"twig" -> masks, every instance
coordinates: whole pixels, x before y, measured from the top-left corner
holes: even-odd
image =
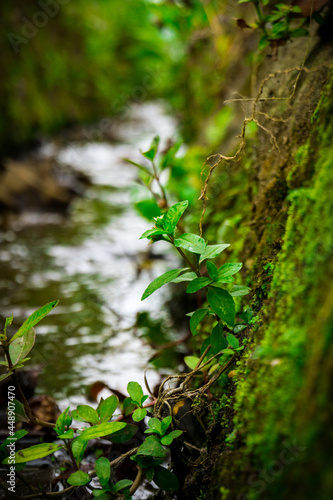
[[[138,471],[135,479],[129,490],[130,495],[133,495],[134,493],[138,488],[141,484],[144,478],[144,474],[143,470],[139,465],[138,467]]]

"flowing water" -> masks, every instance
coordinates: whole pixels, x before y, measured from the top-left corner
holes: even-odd
[[[143,384],[143,374],[147,361],[154,352],[146,336],[154,336],[157,344],[181,334],[174,331],[165,303],[169,297],[170,291],[165,287],[144,302],[140,298],[145,288],[154,277],[178,264],[174,257],[168,257],[163,243],[159,244],[155,258],[144,265],[148,242],[139,238],[143,231],[150,227],[149,223],[138,216],[132,207],[130,191],[137,177],[136,168],[122,161],[123,156],[139,161],[139,150],[148,148],[152,137],[158,133],[164,142],[175,133],[177,123],[164,112],[162,105],[154,103],[134,106],[128,119],[119,123],[117,133],[119,140],[115,143],[72,143],[60,149],[52,142],[41,148],[39,155],[53,155],[62,163],[70,165],[89,176],[92,182],[84,197],[73,201],[67,218],[52,214],[25,213],[17,217],[11,227],[1,232],[0,273],[0,308],[3,318],[14,313],[16,327],[34,310],[51,300],[60,299],[60,305],[36,328],[37,338],[31,361],[41,367],[37,392],[54,396],[62,409],[67,405],[85,401],[86,387],[96,381],[102,381],[113,388],[125,392],[128,381],[135,380]],[[155,370],[149,369],[148,378],[153,387],[159,377]],[[136,320],[139,316],[141,323],[138,328]]]

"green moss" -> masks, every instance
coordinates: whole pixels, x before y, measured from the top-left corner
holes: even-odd
[[[323,425],[327,426],[331,424],[329,413],[331,393],[329,382],[332,372],[333,330],[332,326],[333,296],[331,289],[333,274],[332,254],[333,250],[333,142],[333,100],[332,85],[327,84],[312,121],[312,132],[306,144],[302,145],[295,155],[295,165],[305,172],[313,171],[311,178],[307,177],[302,186],[289,192],[288,198],[289,206],[286,222],[283,246],[273,265],[269,263],[264,264],[264,271],[273,277],[266,307],[260,312],[263,323],[256,335],[260,343],[239,371],[242,377],[237,386],[234,407],[236,413],[235,422],[236,428],[244,443],[242,466],[250,460],[252,473],[248,475],[242,488],[251,499],[264,498],[276,499],[287,498],[303,500],[307,498],[328,499],[333,493],[333,482],[331,478],[332,453],[324,438]],[[284,455],[293,443],[305,449],[294,451],[295,458],[289,466],[281,462]],[[261,294],[266,294],[267,282],[262,279],[260,284]],[[223,484],[226,472],[221,475]]]

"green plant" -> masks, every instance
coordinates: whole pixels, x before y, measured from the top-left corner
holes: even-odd
[[[247,24],[243,19],[238,19],[238,24],[242,27],[246,27],[262,31],[262,36],[259,42],[259,51],[270,45],[275,48],[283,44],[288,40],[292,38],[300,37],[310,35],[307,26],[307,19],[302,16],[302,11],[299,6],[287,5],[283,3],[275,3],[270,6],[270,0],[239,0],[238,3],[252,3],[256,12],[257,18],[255,22],[251,24]],[[315,17],[320,22],[320,16],[317,12]],[[302,19],[295,19],[298,15]]]
[[[151,162],[151,168],[134,163],[143,174],[143,181],[156,200],[156,207],[165,211],[156,217],[154,227],[144,232],[141,238],[148,238],[151,244],[162,240],[172,245],[185,262],[186,267],[170,270],[153,280],[142,294],[142,301],[165,284],[187,282],[187,293],[206,293],[206,305],[190,313],[190,329],[194,337],[201,330],[210,332],[201,345],[200,357],[188,356],[184,359],[192,372],[170,378],[184,379],[180,385],[172,389],[162,390],[166,381],[161,384],[158,397],[151,396],[151,401],[147,402],[149,396],[144,394],[142,387],[135,381],[129,382],[127,389],[129,396],[121,404],[115,395],[100,400],[97,408],[87,405],[79,405],[71,411],[69,407],[64,410],[55,423],[41,421],[32,412],[20,386],[17,371],[29,360],[28,355],[34,345],[36,336],[33,327],[47,315],[59,302],[50,302],[34,312],[11,338],[7,338],[7,328],[11,325],[13,317],[7,318],[0,340],[6,360],[0,363],[7,369],[0,380],[13,375],[20,401],[10,396],[8,408],[8,419],[17,419],[35,425],[39,425],[53,429],[57,436],[57,443],[43,443],[12,453],[6,450],[7,443],[0,447],[2,463],[8,466],[18,465],[50,455],[62,448],[67,453],[70,464],[67,471],[67,487],[62,493],[71,492],[80,486],[89,488],[93,496],[103,499],[119,497],[129,499],[144,480],[153,481],[162,489],[172,491],[179,487],[177,477],[162,465],[167,456],[167,447],[182,434],[181,430],[174,428],[171,401],[180,397],[187,397],[190,393],[191,399],[204,393],[235,360],[239,352],[243,349],[236,335],[246,328],[252,317],[250,309],[239,315],[241,322],[236,323],[236,309],[235,298],[249,294],[249,288],[234,284],[236,275],[242,267],[242,263],[225,263],[218,266],[213,263],[230,244],[210,245],[205,239],[194,233],[185,232],[180,220],[188,206],[187,200],[176,203],[169,207],[166,192],[160,181],[160,172],[169,166],[180,145],[175,145],[155,162],[160,138],[155,136],[149,150],[141,154]],[[126,443],[136,434],[138,427],[128,422],[130,418],[135,422],[141,422],[148,415],[148,424],[142,444],[111,461],[104,457],[98,457],[90,470],[82,467],[83,457],[89,441],[103,438],[115,443]],[[116,482],[114,478],[114,468],[127,457],[136,462],[138,471],[134,481],[127,479]],[[205,384],[198,389],[189,390],[191,379],[200,371],[208,372]],[[10,433],[17,440],[25,436],[26,430]],[[47,492],[36,492],[36,496],[50,497]],[[94,477],[98,478],[99,486],[92,482]],[[154,180],[158,188],[157,192],[153,188]],[[168,407],[170,415],[165,416]],[[79,423],[73,426],[73,420]]]
[[[39,322],[57,305],[58,300],[45,305],[33,313],[22,325],[10,340],[7,336],[7,329],[13,321],[13,316],[6,319],[4,330],[0,337],[1,344],[6,360],[0,363],[7,369],[0,380],[13,376],[15,381],[8,394],[8,413],[9,437],[0,445],[0,455],[1,463],[10,468],[20,468],[30,461],[46,457],[61,449],[65,450],[69,458],[67,488],[60,493],[70,493],[80,486],[88,486],[93,496],[103,499],[120,497],[129,499],[145,478],[156,483],[161,488],[170,491],[178,488],[178,480],[174,474],[161,465],[167,457],[167,448],[174,439],[181,435],[182,431],[176,429],[167,433],[172,421],[172,415],[160,420],[156,418],[149,418],[146,434],[152,434],[144,439],[142,444],[112,461],[104,457],[99,457],[89,471],[82,470],[82,461],[89,441],[103,438],[115,443],[123,443],[128,441],[138,432],[138,427],[127,422],[131,417],[137,422],[144,419],[150,407],[154,406],[156,398],[144,405],[149,396],[144,394],[141,386],[136,382],[130,382],[127,388],[129,395],[121,405],[115,394],[105,399],[101,399],[96,409],[88,405],[78,405],[76,409],[70,411],[70,407],[66,408],[54,423],[42,421],[33,414],[21,388],[17,374],[17,369],[22,367],[29,360],[27,356],[33,347],[36,335],[32,328]],[[53,429],[57,436],[57,443],[42,443],[14,452],[7,448],[13,441],[17,441],[27,434],[27,430],[15,431],[15,423],[18,419],[33,425],[39,425]],[[127,479],[115,482],[113,470],[128,455],[137,463],[138,473],[134,482]],[[55,495],[35,490],[36,497],[51,498]],[[100,488],[91,484],[94,477],[98,478]],[[14,393],[17,389],[20,401],[16,399]],[[73,426],[73,420],[79,423]],[[118,415],[114,414],[118,409]]]
[[[170,270],[153,280],[142,294],[142,301],[167,283],[175,283],[188,282],[186,293],[195,293],[201,290],[205,291],[208,303],[207,307],[201,307],[189,314],[190,318],[190,327],[192,335],[197,335],[199,324],[207,317],[211,317],[215,322],[211,334],[202,345],[202,349],[207,350],[207,354],[217,355],[222,354],[229,356],[242,349],[237,339],[233,334],[239,332],[239,325],[235,325],[236,311],[234,297],[239,297],[249,293],[249,288],[234,284],[235,279],[234,275],[240,271],[242,263],[231,264],[227,263],[218,267],[211,261],[218,257],[230,244],[224,244],[210,245],[199,235],[192,233],[177,234],[177,229],[180,219],[189,204],[186,200],[173,205],[162,215],[156,218],[154,227],[144,232],[141,238],[148,238],[152,244],[162,240],[171,244],[177,251],[185,262],[187,267]],[[205,266],[209,276],[203,274]]]

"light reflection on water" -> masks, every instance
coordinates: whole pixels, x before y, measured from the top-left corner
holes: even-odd
[[[69,217],[65,219],[57,215],[24,214],[17,220],[13,230],[1,233],[0,272],[0,305],[3,318],[14,312],[14,326],[18,327],[26,316],[46,302],[59,298],[61,303],[37,328],[36,346],[32,354],[32,362],[43,364],[38,392],[53,395],[63,408],[69,400],[73,404],[84,399],[84,386],[99,380],[121,391],[125,391],[128,382],[133,379],[143,384],[143,370],[153,351],[149,345],[135,334],[134,324],[137,312],[150,311],[152,319],[162,318],[167,326],[171,322],[164,304],[170,291],[163,289],[143,303],[139,300],[143,291],[152,279],[175,264],[168,256],[155,260],[151,268],[138,273],[138,254],[147,250],[147,241],[139,240],[139,236],[150,226],[131,209],[129,189],[137,175],[136,168],[119,159],[126,156],[138,162],[138,148],[147,149],[154,134],[158,133],[165,139],[174,135],[176,125],[159,104],[134,106],[131,121],[120,124],[119,135],[124,141],[115,145],[102,143],[74,144],[55,152],[58,160],[71,165],[90,176],[92,183],[84,198],[78,199],[72,204]],[[159,379],[155,371],[150,371],[148,375],[152,385]],[[55,148],[52,144],[42,149],[41,154],[46,155]],[[162,242],[158,249],[159,254],[166,252]]]

